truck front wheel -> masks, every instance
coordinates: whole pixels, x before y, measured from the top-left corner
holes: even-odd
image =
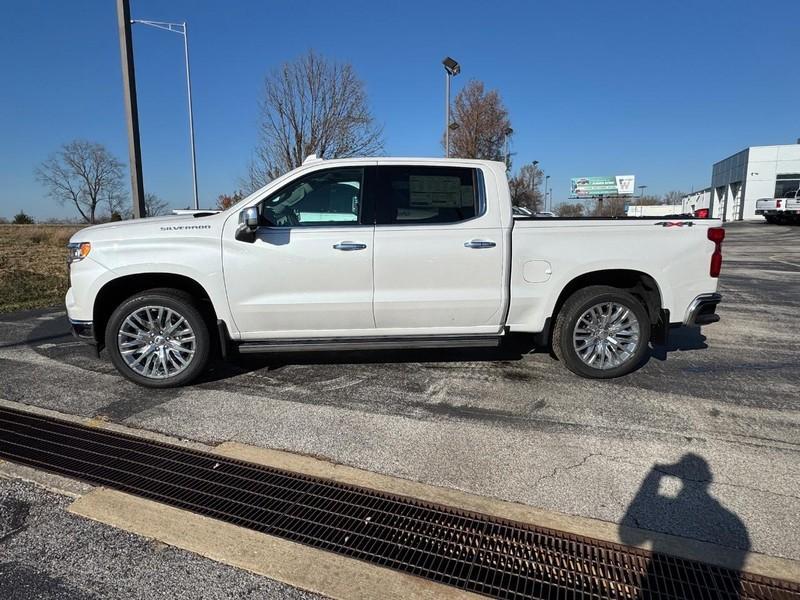
[[[115,309],[106,325],[105,342],[114,365],[123,376],[140,385],[152,388],[164,388],[185,385],[197,377],[204,369],[208,361],[210,348],[210,335],[204,318],[195,305],[190,295],[180,290],[163,288],[147,290],[131,296]]]
[[[579,290],[569,297],[559,312],[553,332],[552,344],[555,355],[573,372],[583,377],[603,379],[618,377],[629,373],[640,367],[647,353],[651,327],[650,320],[646,309],[639,299],[624,290],[608,286],[591,286]]]

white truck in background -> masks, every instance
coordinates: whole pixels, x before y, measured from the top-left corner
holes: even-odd
[[[505,163],[459,159],[389,158],[322,160],[311,158],[297,169],[277,179],[226,211],[151,218],[92,226],[76,233],[69,243],[70,287],[65,300],[74,335],[107,351],[116,368],[127,378],[148,388],[185,385],[202,373],[211,354],[324,350],[495,346],[514,333],[532,334],[578,376],[614,378],[637,369],[647,357],[650,340],[664,340],[671,325],[703,325],[715,322],[724,230],[711,219],[622,218],[538,218],[513,215]]]
[[[777,224],[800,223],[800,189],[788,192],[781,198],[766,198],[757,200],[756,205],[756,214],[764,216],[767,222],[773,224]]]

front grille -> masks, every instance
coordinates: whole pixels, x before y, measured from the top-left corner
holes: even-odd
[[[247,528],[495,598],[602,599],[678,599],[693,598],[800,599],[800,585],[744,573],[545,528],[535,527],[250,463],[0,407],[0,457],[140,496]]]

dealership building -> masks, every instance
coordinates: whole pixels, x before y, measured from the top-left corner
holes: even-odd
[[[755,213],[756,201],[763,198],[784,197],[789,192],[797,190],[800,185],[800,139],[797,144],[749,147],[713,165],[710,192],[708,199],[714,217],[726,220],[743,220],[759,218]]]

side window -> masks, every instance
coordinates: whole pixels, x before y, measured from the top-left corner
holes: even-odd
[[[800,187],[800,173],[788,173],[786,174],[778,174],[776,178],[775,198],[794,198]]]
[[[384,166],[379,168],[379,193],[377,197],[376,215],[378,224],[438,224],[455,223],[475,217],[477,213],[476,174],[474,169],[455,167],[399,166]]]
[[[363,168],[344,168],[315,172],[291,182],[259,204],[259,215],[261,224],[277,227],[326,226],[353,225],[358,224],[363,186]]]

